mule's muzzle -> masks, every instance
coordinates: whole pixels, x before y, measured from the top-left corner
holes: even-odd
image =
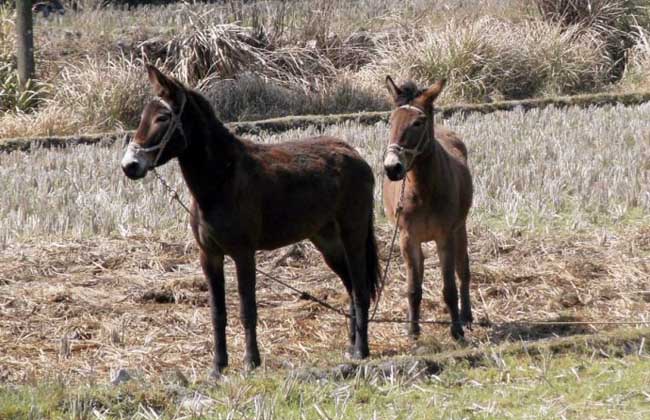
[[[125,175],[129,178],[133,180],[140,179],[145,176],[147,172],[145,167],[136,161],[132,161],[122,165],[122,169]]]
[[[406,173],[402,164],[401,163],[397,163],[397,164],[390,166],[384,166],[385,172],[389,180],[394,181],[398,181],[403,179]]]
[[[125,153],[121,161],[121,166],[124,173],[127,177],[134,180],[142,178],[146,175],[150,165],[149,161],[150,161],[146,153],[143,153],[143,149],[131,141],[128,141],[128,137],[125,136],[124,140],[127,145]]]
[[[384,163],[384,169],[387,176],[391,181],[398,181],[403,179],[406,174],[406,169],[402,162],[397,154],[390,152],[386,156]]]

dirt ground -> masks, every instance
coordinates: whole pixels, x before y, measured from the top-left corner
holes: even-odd
[[[161,377],[180,370],[188,378],[204,378],[209,372],[212,355],[212,333],[208,311],[207,288],[199,267],[196,246],[189,237],[175,242],[153,237],[137,237],[51,242],[36,241],[10,245],[0,251],[0,383],[24,383],[60,378],[70,381],[107,381],[122,367],[145,377]],[[510,340],[537,340],[552,336],[590,333],[618,327],[614,325],[550,326],[527,326],[499,323],[517,320],[583,320],[616,321],[650,319],[650,227],[637,226],[615,233],[609,231],[555,235],[545,234],[499,233],[477,228],[470,231],[473,306],[476,320],[495,323],[490,327],[477,326],[467,333],[468,346],[490,345]],[[259,340],[264,366],[271,369],[304,366],[329,366],[343,361],[347,335],[346,324],[341,316],[300,297],[265,278],[258,275]],[[338,278],[328,270],[314,247],[308,243],[258,255],[258,267],[339,307],[347,308],[347,297]],[[373,324],[369,332],[372,358],[445,351],[461,346],[450,339],[447,325],[424,325],[422,339],[416,344],[407,339],[404,324]],[[448,320],[441,296],[441,284],[434,244],[425,245],[426,275],[422,318]],[[238,301],[231,260],[227,262],[228,342],[232,372],[240,371],[243,354],[243,331],[238,320]],[[405,282],[402,260],[396,251],[377,317],[403,317],[406,311]],[[382,270],[388,254],[391,227],[381,222],[377,231]]]

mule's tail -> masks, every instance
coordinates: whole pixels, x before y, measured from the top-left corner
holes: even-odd
[[[372,212],[370,216],[366,244],[366,262],[367,266],[366,268],[367,284],[370,294],[371,299],[375,300],[379,297],[377,296],[380,280],[379,258],[378,257],[377,246],[374,229],[374,217]]]

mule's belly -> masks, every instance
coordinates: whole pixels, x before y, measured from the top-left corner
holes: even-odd
[[[401,181],[394,182],[385,179],[383,194],[384,208],[388,217],[393,224],[399,224],[401,230],[411,238],[419,243],[443,240],[463,225],[469,209],[469,204],[461,206],[459,197],[452,200],[448,198],[441,202],[435,203],[424,201],[407,186],[401,205],[402,209],[398,220],[397,209],[400,204]]]
[[[337,218],[342,191],[336,179],[320,179],[307,186],[296,186],[292,189],[286,190],[276,196],[269,196],[262,207],[262,222],[260,228],[258,245],[259,249],[273,249],[312,237],[328,222]],[[346,209],[341,209],[343,213]]]

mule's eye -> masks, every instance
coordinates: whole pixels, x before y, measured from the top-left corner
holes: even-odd
[[[163,123],[168,121],[169,119],[169,115],[163,114],[158,116],[157,116],[155,120],[156,123]]]
[[[423,120],[419,119],[417,120],[415,120],[412,125],[415,127],[418,127],[422,126],[423,122]]]

